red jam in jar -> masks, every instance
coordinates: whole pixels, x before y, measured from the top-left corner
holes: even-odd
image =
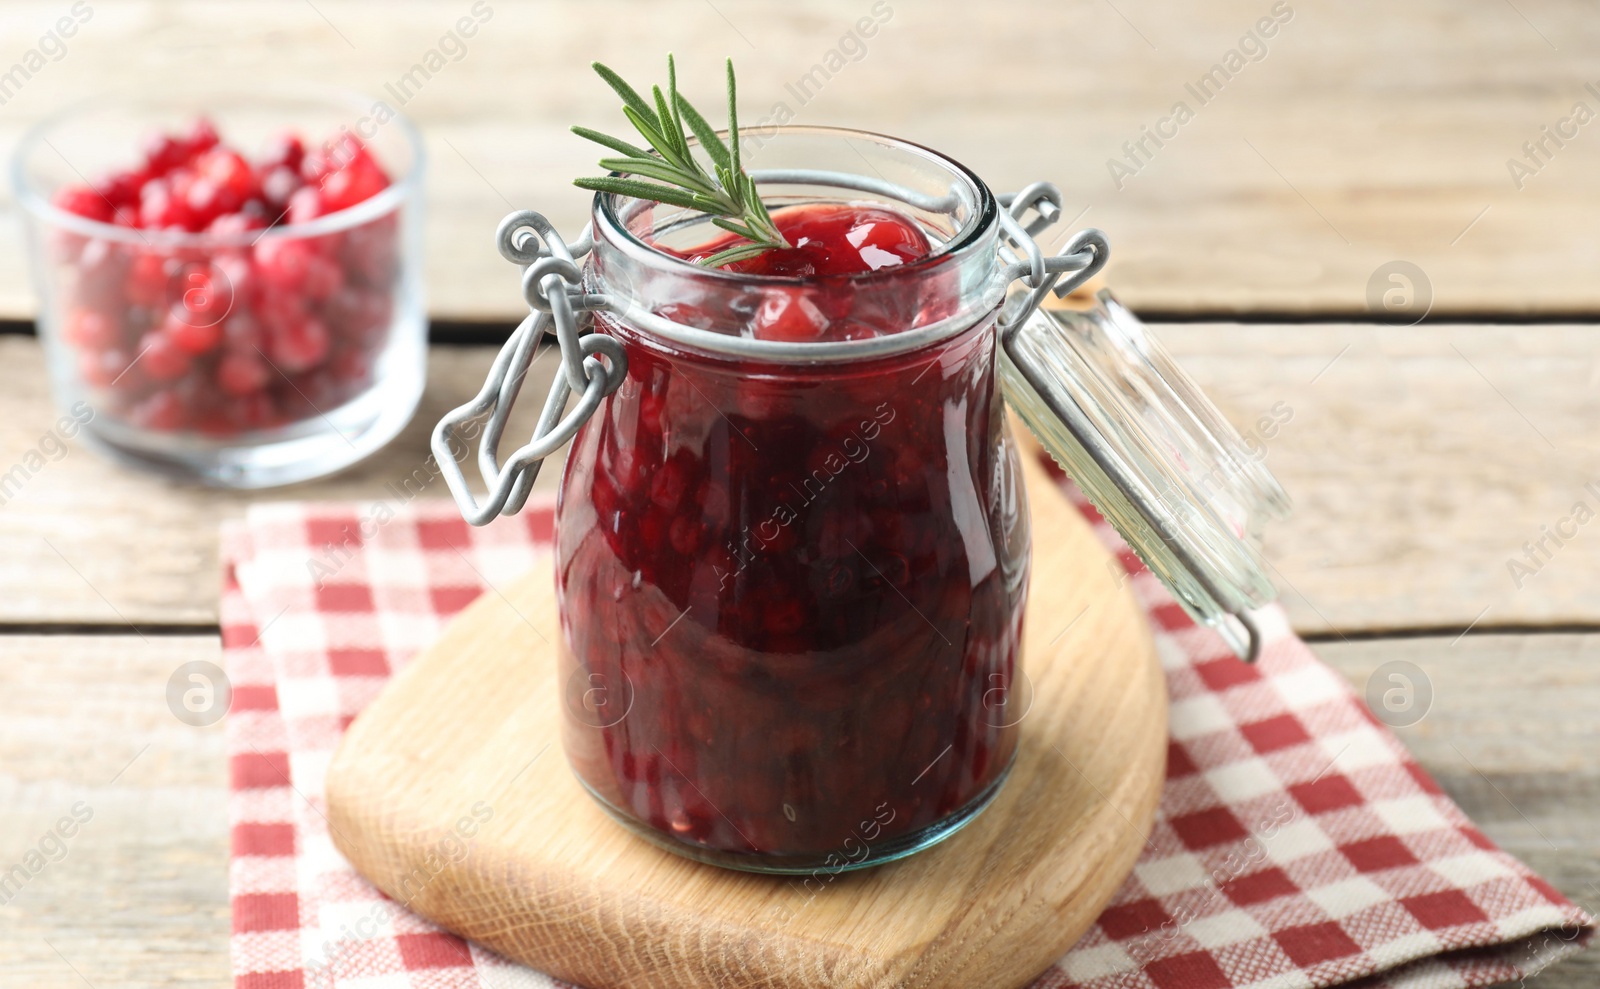
[[[906,855],[952,832],[986,805],[1012,762],[1018,729],[1006,698],[1015,679],[1028,568],[1026,511],[996,375],[995,303],[973,300],[969,273],[994,253],[992,197],[974,179],[973,204],[961,228],[929,232],[909,213],[882,203],[819,202],[775,208],[774,219],[794,246],[713,271],[688,262],[727,245],[716,241],[672,249],[629,231],[600,196],[589,276],[597,288],[632,293],[651,317],[700,330],[706,347],[663,338],[646,319],[600,313],[595,328],[619,339],[628,357],[627,378],[578,433],[563,478],[557,528],[557,582],[562,602],[567,754],[581,780],[613,815],[651,839],[701,860],[759,871],[792,872],[858,867]],[[751,342],[817,347],[818,360],[758,347]],[[892,338],[938,325],[955,327],[900,347]],[[838,347],[887,346],[842,358]]]

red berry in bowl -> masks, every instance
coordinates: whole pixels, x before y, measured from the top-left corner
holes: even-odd
[[[264,172],[280,167],[299,172],[305,156],[305,146],[299,136],[292,133],[286,133],[275,139],[262,157],[260,168]]]
[[[127,210],[137,205],[140,190],[147,179],[147,175],[135,170],[126,170],[111,173],[94,185],[95,189],[117,210]]]
[[[85,383],[94,388],[103,389],[122,383],[133,377],[131,365],[133,355],[118,347],[109,347],[105,349],[82,352],[78,361],[79,374]]]
[[[302,185],[294,189],[286,198],[287,222],[295,224],[308,222],[328,212],[324,205],[320,190],[316,186]]]
[[[124,285],[125,297],[130,305],[148,308],[158,307],[165,303],[168,279],[166,268],[166,258],[153,252],[141,251],[135,255],[129,268]]]
[[[217,368],[217,381],[222,390],[231,395],[240,396],[261,390],[270,382],[272,371],[255,349],[231,351],[224,355]]]
[[[220,143],[220,136],[213,122],[207,117],[201,116],[192,122],[188,130],[179,140],[186,154],[186,160],[192,160],[196,156]]]
[[[76,234],[58,234],[51,242],[53,260],[63,265],[66,302],[59,329],[62,341],[76,351],[81,381],[91,389],[111,389],[106,412],[147,428],[191,431],[216,439],[278,426],[356,398],[369,388],[391,324],[399,256],[399,225],[392,213],[308,239],[270,228],[303,223],[355,206],[388,187],[389,177],[368,148],[346,132],[309,155],[299,134],[283,134],[253,160],[223,141],[211,121],[201,117],[182,131],[154,135],[143,144],[139,161],[94,183],[62,185],[52,199],[59,208],[94,221],[164,232],[148,246]],[[174,240],[166,231],[204,236]]]
[[[223,332],[221,322],[202,324],[187,322],[181,313],[175,312],[168,317],[161,327],[161,335],[171,342],[173,346],[188,354],[195,356],[202,356],[214,350],[222,342]]]
[[[389,185],[387,175],[359,142],[349,139],[336,147],[324,161],[324,171],[318,178],[325,205],[330,212],[352,207],[379,193]]]
[[[53,205],[61,209],[79,216],[99,222],[111,222],[114,212],[114,205],[100,192],[86,185],[69,185],[61,188],[52,198]]]
[[[259,191],[259,180],[251,167],[240,154],[221,146],[212,148],[201,155],[194,161],[194,169],[201,176],[212,182],[238,205],[257,195]]]
[[[153,177],[162,176],[188,159],[188,150],[184,143],[174,135],[159,133],[151,136],[144,145],[144,154],[143,171]]]
[[[180,398],[173,391],[161,391],[150,396],[134,407],[130,417],[135,424],[154,431],[168,432],[178,430],[187,423],[188,411]]]
[[[170,335],[160,331],[150,331],[141,340],[138,360],[146,377],[156,382],[169,382],[178,379],[189,371],[192,361],[191,354],[179,346]]]
[[[296,293],[303,287],[313,250],[306,241],[284,237],[266,237],[254,246],[254,262],[257,273],[268,286],[285,292]]]
[[[63,325],[63,337],[68,343],[81,350],[93,351],[105,349],[119,342],[120,334],[110,319],[101,312],[86,308],[76,308],[68,312]]]
[[[308,316],[268,330],[266,352],[271,359],[284,373],[295,374],[314,368],[326,358],[330,345],[330,339],[325,324],[314,316]]]
[[[185,200],[174,188],[172,182],[165,178],[150,180],[141,190],[139,209],[139,225],[148,229],[172,229],[187,230],[191,227],[192,217]],[[180,178],[181,185],[186,189],[189,180]]]
[[[267,228],[267,223],[264,218],[252,212],[238,212],[234,213],[223,213],[210,222],[205,232],[227,236],[233,236]]]
[[[298,170],[280,165],[272,167],[263,173],[261,179],[261,190],[263,201],[279,215],[289,207],[293,195],[304,186]]]

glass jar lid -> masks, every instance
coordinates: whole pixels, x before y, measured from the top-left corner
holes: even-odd
[[[1254,661],[1261,647],[1259,628],[1248,614],[1276,597],[1259,544],[1266,521],[1287,515],[1291,501],[1261,459],[1132,313],[1104,289],[1085,311],[1053,305],[1034,308],[1023,294],[1012,300],[1018,315],[1003,326],[1001,372],[1007,402],[1077,484],[1194,619],[1215,629],[1241,658]]]

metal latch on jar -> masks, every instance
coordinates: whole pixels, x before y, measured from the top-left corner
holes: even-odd
[[[1037,183],[999,199],[1002,245],[991,288],[1002,295],[1013,286],[998,323],[1006,398],[1023,420],[1196,620],[1215,628],[1241,657],[1252,661],[1261,649],[1261,632],[1248,613],[1274,596],[1249,530],[1264,516],[1284,512],[1288,501],[1264,467],[1247,472],[1249,484],[1228,484],[1220,502],[1183,483],[1183,463],[1172,463],[1175,449],[1209,454],[1231,471],[1244,442],[1129,313],[1103,292],[1097,308],[1084,316],[1040,311],[1049,295],[1065,296],[1104,268],[1110,248],[1102,232],[1091,228],[1076,233],[1052,256],[1034,238],[1061,217],[1061,194],[1051,183]],[[677,326],[652,313],[637,314],[626,301],[586,291],[578,261],[595,247],[590,226],[569,246],[544,216],[521,210],[503,219],[495,235],[500,254],[523,269],[522,291],[531,310],[497,355],[480,393],[445,416],[433,431],[432,449],[465,519],[476,526],[522,509],[544,459],[565,444],[627,376],[627,357],[614,337],[582,327],[581,314],[605,311],[690,337],[703,331]],[[562,361],[530,440],[502,463],[497,453],[510,412],[542,337],[554,329]],[[901,201],[936,210],[942,202],[878,179],[840,172],[754,172],[757,181],[803,181],[888,195]],[[477,462],[488,491],[481,502],[474,497],[452,449],[464,423],[484,418]],[[729,350],[749,341],[719,340]],[[572,410],[565,409],[574,391],[580,396]]]

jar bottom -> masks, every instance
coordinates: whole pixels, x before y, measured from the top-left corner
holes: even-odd
[[[826,876],[869,868],[905,858],[947,839],[973,820],[992,803],[1009,775],[1015,760],[1015,746],[1012,757],[994,780],[964,805],[945,817],[918,830],[878,845],[871,845],[866,856],[855,861],[843,860],[848,850],[842,849],[814,855],[779,855],[731,852],[706,848],[697,844],[680,841],[645,825],[604,798],[578,774],[574,774],[587,792],[611,817],[632,833],[663,849],[702,863],[739,871],[778,875],[811,875]]]
[[[185,482],[226,489],[259,489],[290,484],[332,474],[362,460],[387,444],[409,423],[420,402],[426,378],[418,360],[416,370],[388,373],[361,395],[321,415],[270,431],[217,440],[185,436],[168,436],[97,416],[83,427],[79,438],[88,446],[116,462]]]

